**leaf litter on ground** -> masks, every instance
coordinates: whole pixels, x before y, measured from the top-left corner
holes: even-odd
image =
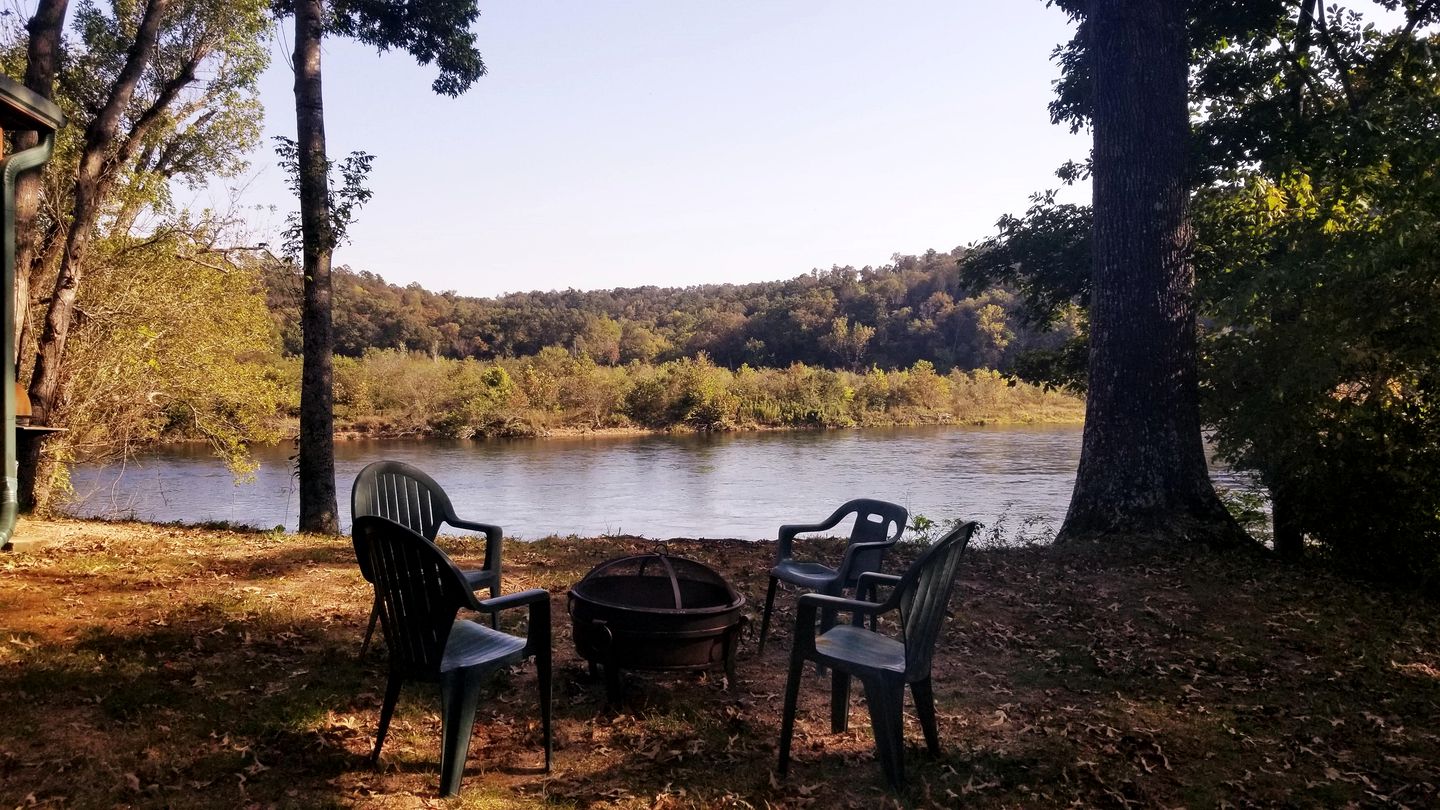
[[[552,591],[554,619],[556,768],[543,774],[533,666],[505,672],[487,688],[471,746],[461,806],[574,807],[1182,806],[1257,805],[1426,807],[1440,805],[1440,606],[1420,598],[1258,558],[1162,548],[1149,556],[1037,548],[969,551],[934,665],[942,754],[931,759],[907,709],[907,788],[897,796],[880,781],[861,690],[853,690],[848,733],[829,733],[828,678],[803,682],[790,777],[779,778],[774,763],[794,594],[782,594],[766,653],[756,654],[752,620],[734,685],[718,673],[628,674],[623,705],[612,709],[574,650],[564,608],[564,589],[603,559],[652,549],[651,541],[620,537],[506,543],[506,590],[540,586]],[[425,688],[406,687],[379,769],[368,764],[384,680],[384,648],[357,658],[370,600],[347,538],[208,530],[138,524],[25,520],[17,531],[53,539],[38,552],[0,557],[0,689],[6,721],[0,728],[0,803],[5,806],[294,807],[429,807],[438,803],[439,700]],[[758,613],[773,545],[732,541],[671,541],[669,550],[715,566],[748,598],[747,612]]]

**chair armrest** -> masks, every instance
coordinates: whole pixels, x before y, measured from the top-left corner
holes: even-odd
[[[854,613],[857,623],[865,616],[872,616],[881,611],[885,606],[875,603],[815,593],[808,593],[801,596],[797,605],[796,627],[793,648],[795,654],[814,650],[818,613],[822,609],[829,611]]]
[[[877,572],[862,572],[857,579],[856,598],[867,601],[874,601],[874,588],[879,585],[886,585],[893,586],[899,583],[902,577],[898,575],[888,574]]]
[[[809,524],[786,524],[781,526],[779,530],[781,536],[787,536],[792,537],[797,534],[806,532],[821,531],[838,525],[838,521],[834,521],[829,523]]]
[[[497,540],[502,538],[503,534],[501,527],[494,525],[456,519],[445,521],[456,527],[485,534],[488,540]]]
[[[848,573],[855,557],[859,554],[867,551],[887,549],[895,545],[898,539],[851,544],[847,546],[841,561],[836,569],[839,583],[844,583],[848,577]]]
[[[801,594],[798,603],[799,610],[813,615],[819,609],[828,609],[843,612],[853,612],[867,614],[872,614],[883,611],[884,605],[880,603],[815,593]]]
[[[527,605],[532,606],[538,603],[548,604],[550,593],[543,589],[535,588],[482,600],[475,600],[472,609],[484,612],[497,612]]]
[[[827,528],[822,524],[788,524],[780,526],[777,543],[777,561],[791,558],[793,554],[793,547],[796,536],[801,533],[821,531]]]
[[[485,562],[483,566],[484,570],[494,572],[497,584],[500,580],[501,552],[503,537],[503,531],[500,526],[456,519],[448,519],[445,521],[454,527],[484,534],[486,538]]]
[[[502,610],[525,606],[529,607],[528,624],[524,654],[527,656],[539,654],[542,650],[548,652],[551,646],[551,609],[550,592],[536,588],[476,602],[476,610],[498,612]]]
[[[782,525],[779,529],[777,555],[777,560],[790,558],[794,542],[797,534],[822,531],[833,528],[840,523],[847,513],[837,512],[821,523],[813,524],[790,524]]]

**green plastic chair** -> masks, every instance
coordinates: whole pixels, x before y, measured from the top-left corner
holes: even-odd
[[[962,553],[979,524],[972,522],[961,525],[933,545],[901,576],[872,573],[862,575],[857,589],[860,599],[846,599],[823,594],[805,594],[800,597],[782,718],[778,768],[781,775],[787,774],[801,674],[806,660],[831,669],[831,731],[840,733],[847,729],[850,678],[859,678],[864,688],[882,772],[893,787],[904,783],[902,710],[905,686],[909,684],[930,754],[940,753],[931,679],[932,657]],[[900,636],[895,639],[863,625],[861,620],[874,617],[898,610]],[[819,611],[853,613],[854,624],[840,624],[816,634]],[[883,602],[870,601],[875,586],[892,586],[891,596]]]
[[[462,520],[457,517],[454,508],[442,487],[424,472],[403,462],[384,460],[369,464],[358,473],[352,488],[352,519],[368,515],[384,517],[411,530],[434,542],[442,524],[483,534],[486,542],[483,569],[462,570],[465,581],[476,591],[488,587],[492,599],[501,595],[501,552],[503,532],[499,526]],[[379,601],[373,604],[360,655],[367,651],[377,623]]]
[[[377,764],[402,685],[408,681],[436,682],[440,687],[442,713],[441,796],[453,796],[459,791],[481,690],[486,678],[500,668],[535,657],[547,773],[552,762],[551,637],[549,592],[537,588],[482,601],[476,599],[461,571],[436,545],[417,533],[379,516],[361,516],[355,520],[353,539],[357,556],[375,587],[377,605],[388,643],[389,674],[372,761]],[[492,613],[523,606],[529,609],[527,636],[521,639],[467,619],[456,619],[460,608]]]
[[[838,596],[847,588],[854,587],[862,573],[879,571],[886,551],[898,541],[906,526],[908,513],[904,507],[881,500],[856,498],[841,505],[825,520],[818,524],[782,525],[779,530],[775,567],[771,569],[763,613],[758,648],[763,653],[778,583],[782,581],[813,592]],[[793,547],[797,534],[820,532],[834,528],[852,514],[855,519],[846,549],[838,565],[833,568],[821,562],[795,559]],[[827,628],[834,615],[828,612],[825,616]]]

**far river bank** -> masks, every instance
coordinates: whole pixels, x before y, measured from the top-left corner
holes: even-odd
[[[816,432],[884,428],[1075,426],[1083,426],[1084,418],[1083,402],[1077,407],[1070,407],[1070,402],[1062,402],[1061,406],[1023,412],[999,411],[961,416],[938,414],[925,419],[873,419],[861,424],[768,424],[758,423],[715,425],[674,424],[662,427],[627,425],[545,424],[520,421],[469,430],[462,436],[438,427],[405,425],[377,417],[358,420],[337,420],[334,435],[337,441],[373,439],[440,440],[457,439],[488,439],[603,438],[671,435],[694,435],[793,432]],[[286,419],[281,429],[284,442],[294,442],[299,436],[299,419]]]

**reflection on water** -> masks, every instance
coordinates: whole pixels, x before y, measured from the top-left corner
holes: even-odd
[[[1079,456],[1081,428],[917,428],[526,440],[432,441],[392,440],[338,442],[335,450],[342,526],[349,529],[349,487],[360,467],[377,459],[397,459],[425,469],[446,488],[462,517],[501,524],[509,535],[531,539],[554,535],[633,534],[648,537],[772,538],[781,523],[820,520],[845,499],[864,496],[894,501],[935,520],[975,519],[993,526],[1002,516],[1010,528],[1030,520],[1029,534],[1054,533],[1066,509]],[[122,468],[77,467],[71,475],[78,498],[69,511],[79,516],[129,516],[152,521],[224,521],[255,526],[296,528],[298,511],[291,445],[258,449],[260,468],[251,482],[236,484],[228,471],[202,447],[168,447],[152,452]]]

